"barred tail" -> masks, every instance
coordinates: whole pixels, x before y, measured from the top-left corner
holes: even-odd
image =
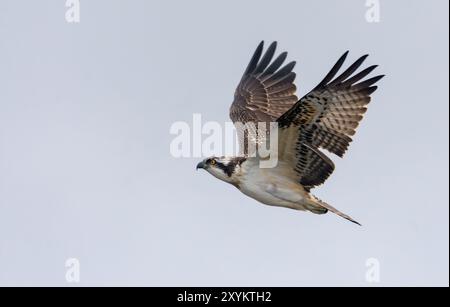
[[[316,206],[320,207],[314,210],[309,210],[315,213],[326,213],[326,211],[330,211],[341,217],[346,219],[360,226],[362,226],[361,224],[349,216],[341,212],[335,208],[316,197],[312,195],[311,194],[312,200]]]

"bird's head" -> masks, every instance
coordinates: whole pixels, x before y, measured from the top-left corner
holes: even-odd
[[[217,178],[221,180],[229,183],[236,184],[238,180],[238,176],[240,172],[241,165],[246,159],[242,157],[211,157],[205,159],[196,165],[197,170],[202,168]]]

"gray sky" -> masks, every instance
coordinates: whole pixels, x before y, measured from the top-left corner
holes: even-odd
[[[449,199],[448,1],[381,0],[380,23],[367,23],[365,0],[283,1],[131,1],[97,0],[81,1],[81,23],[71,25],[65,21],[66,6],[63,0],[20,1],[0,0],[0,285],[67,285],[65,259],[77,258],[80,262],[81,285],[274,286],[344,285],[370,286],[366,279],[366,260],[373,257],[379,261],[380,285],[449,285]],[[379,64],[378,72],[385,75],[345,160],[335,159],[337,171],[315,194],[363,223],[362,229],[331,214],[323,216],[264,206],[203,172],[194,172],[198,159],[175,159],[169,154],[170,126],[175,121],[192,121],[192,113],[201,113],[205,121],[226,122],[235,87],[258,42],[278,40],[280,49],[289,51],[289,59],[297,60],[299,97],[315,86],[345,50],[350,50],[350,60],[370,52],[369,64]]]

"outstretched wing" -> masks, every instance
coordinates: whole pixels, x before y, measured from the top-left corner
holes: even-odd
[[[248,148],[246,141],[258,143],[258,138],[256,130],[252,129],[253,125],[247,126],[247,134],[244,134],[242,125],[251,123],[255,124],[262,123],[274,122],[297,102],[296,89],[294,82],[296,75],[293,71],[296,62],[291,62],[282,67],[287,56],[287,52],[283,52],[273,60],[276,51],[277,43],[273,42],[268,48],[263,56],[263,50],[264,42],[261,42],[253,55],[235,92],[234,99],[230,109],[230,117],[234,124],[240,123],[236,126],[241,145],[246,144],[244,149]],[[245,143],[243,139],[245,136]]]
[[[346,153],[356,129],[364,114],[371,99],[370,95],[378,88],[374,84],[381,79],[382,75],[370,78],[364,81],[360,81],[371,73],[377,66],[371,66],[355,74],[358,69],[367,57],[367,55],[360,58],[335,79],[335,77],[342,66],[348,54],[347,51],[337,62],[320,84],[298,102],[278,119],[280,130],[281,159],[290,161],[298,174],[300,183],[309,188],[322,184],[330,176],[334,169],[334,163],[321,152],[320,148],[325,149],[341,157]]]

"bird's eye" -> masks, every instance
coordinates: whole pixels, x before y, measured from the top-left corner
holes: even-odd
[[[216,164],[216,160],[212,159],[210,162],[210,165],[215,165]]]

